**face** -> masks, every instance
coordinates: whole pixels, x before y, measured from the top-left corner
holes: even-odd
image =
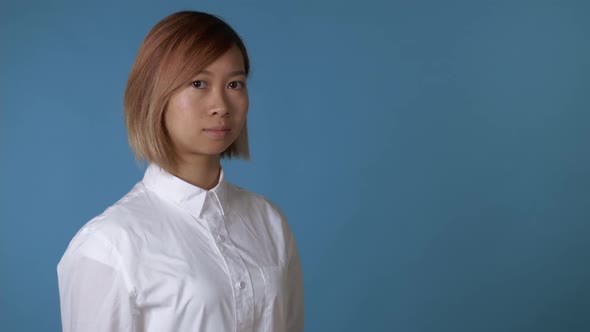
[[[244,126],[248,109],[248,94],[246,86],[246,78],[242,53],[238,47],[234,46],[199,73],[189,82],[171,97],[164,115],[165,125],[177,154],[182,161],[197,156],[212,156],[217,157],[233,143]]]

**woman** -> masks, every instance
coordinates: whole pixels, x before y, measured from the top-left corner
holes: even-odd
[[[224,157],[249,158],[247,127],[248,94],[245,82],[249,72],[248,56],[242,40],[231,27],[217,17],[205,13],[184,11],[170,15],[158,23],[145,38],[130,74],[124,98],[124,109],[130,145],[138,157],[149,162],[145,175],[122,199],[85,225],[75,236],[58,265],[62,323],[64,331],[302,331],[304,319],[302,273],[296,243],[285,217],[276,206],[263,197],[226,182],[219,160]]]

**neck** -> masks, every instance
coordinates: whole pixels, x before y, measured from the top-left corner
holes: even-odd
[[[169,172],[175,176],[189,183],[206,190],[210,190],[218,184],[220,173],[221,164],[219,155],[215,156],[193,156],[179,160],[175,168]]]

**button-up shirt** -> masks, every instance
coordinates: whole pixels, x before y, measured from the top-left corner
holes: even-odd
[[[143,179],[119,201],[82,227],[72,240],[58,265],[58,276],[63,330],[67,332],[130,331],[144,332],[201,331],[213,332],[234,331],[302,331],[304,318],[302,270],[295,240],[283,213],[268,199],[225,181],[221,170],[218,184],[210,190],[205,190],[185,182],[153,164],[148,167]]]

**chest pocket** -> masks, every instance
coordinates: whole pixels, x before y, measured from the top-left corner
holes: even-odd
[[[280,267],[264,267],[260,269],[264,279],[264,313],[265,331],[280,331],[285,329],[283,325],[286,321],[286,306],[286,296],[288,293],[288,286],[287,282],[288,278],[286,268]]]

